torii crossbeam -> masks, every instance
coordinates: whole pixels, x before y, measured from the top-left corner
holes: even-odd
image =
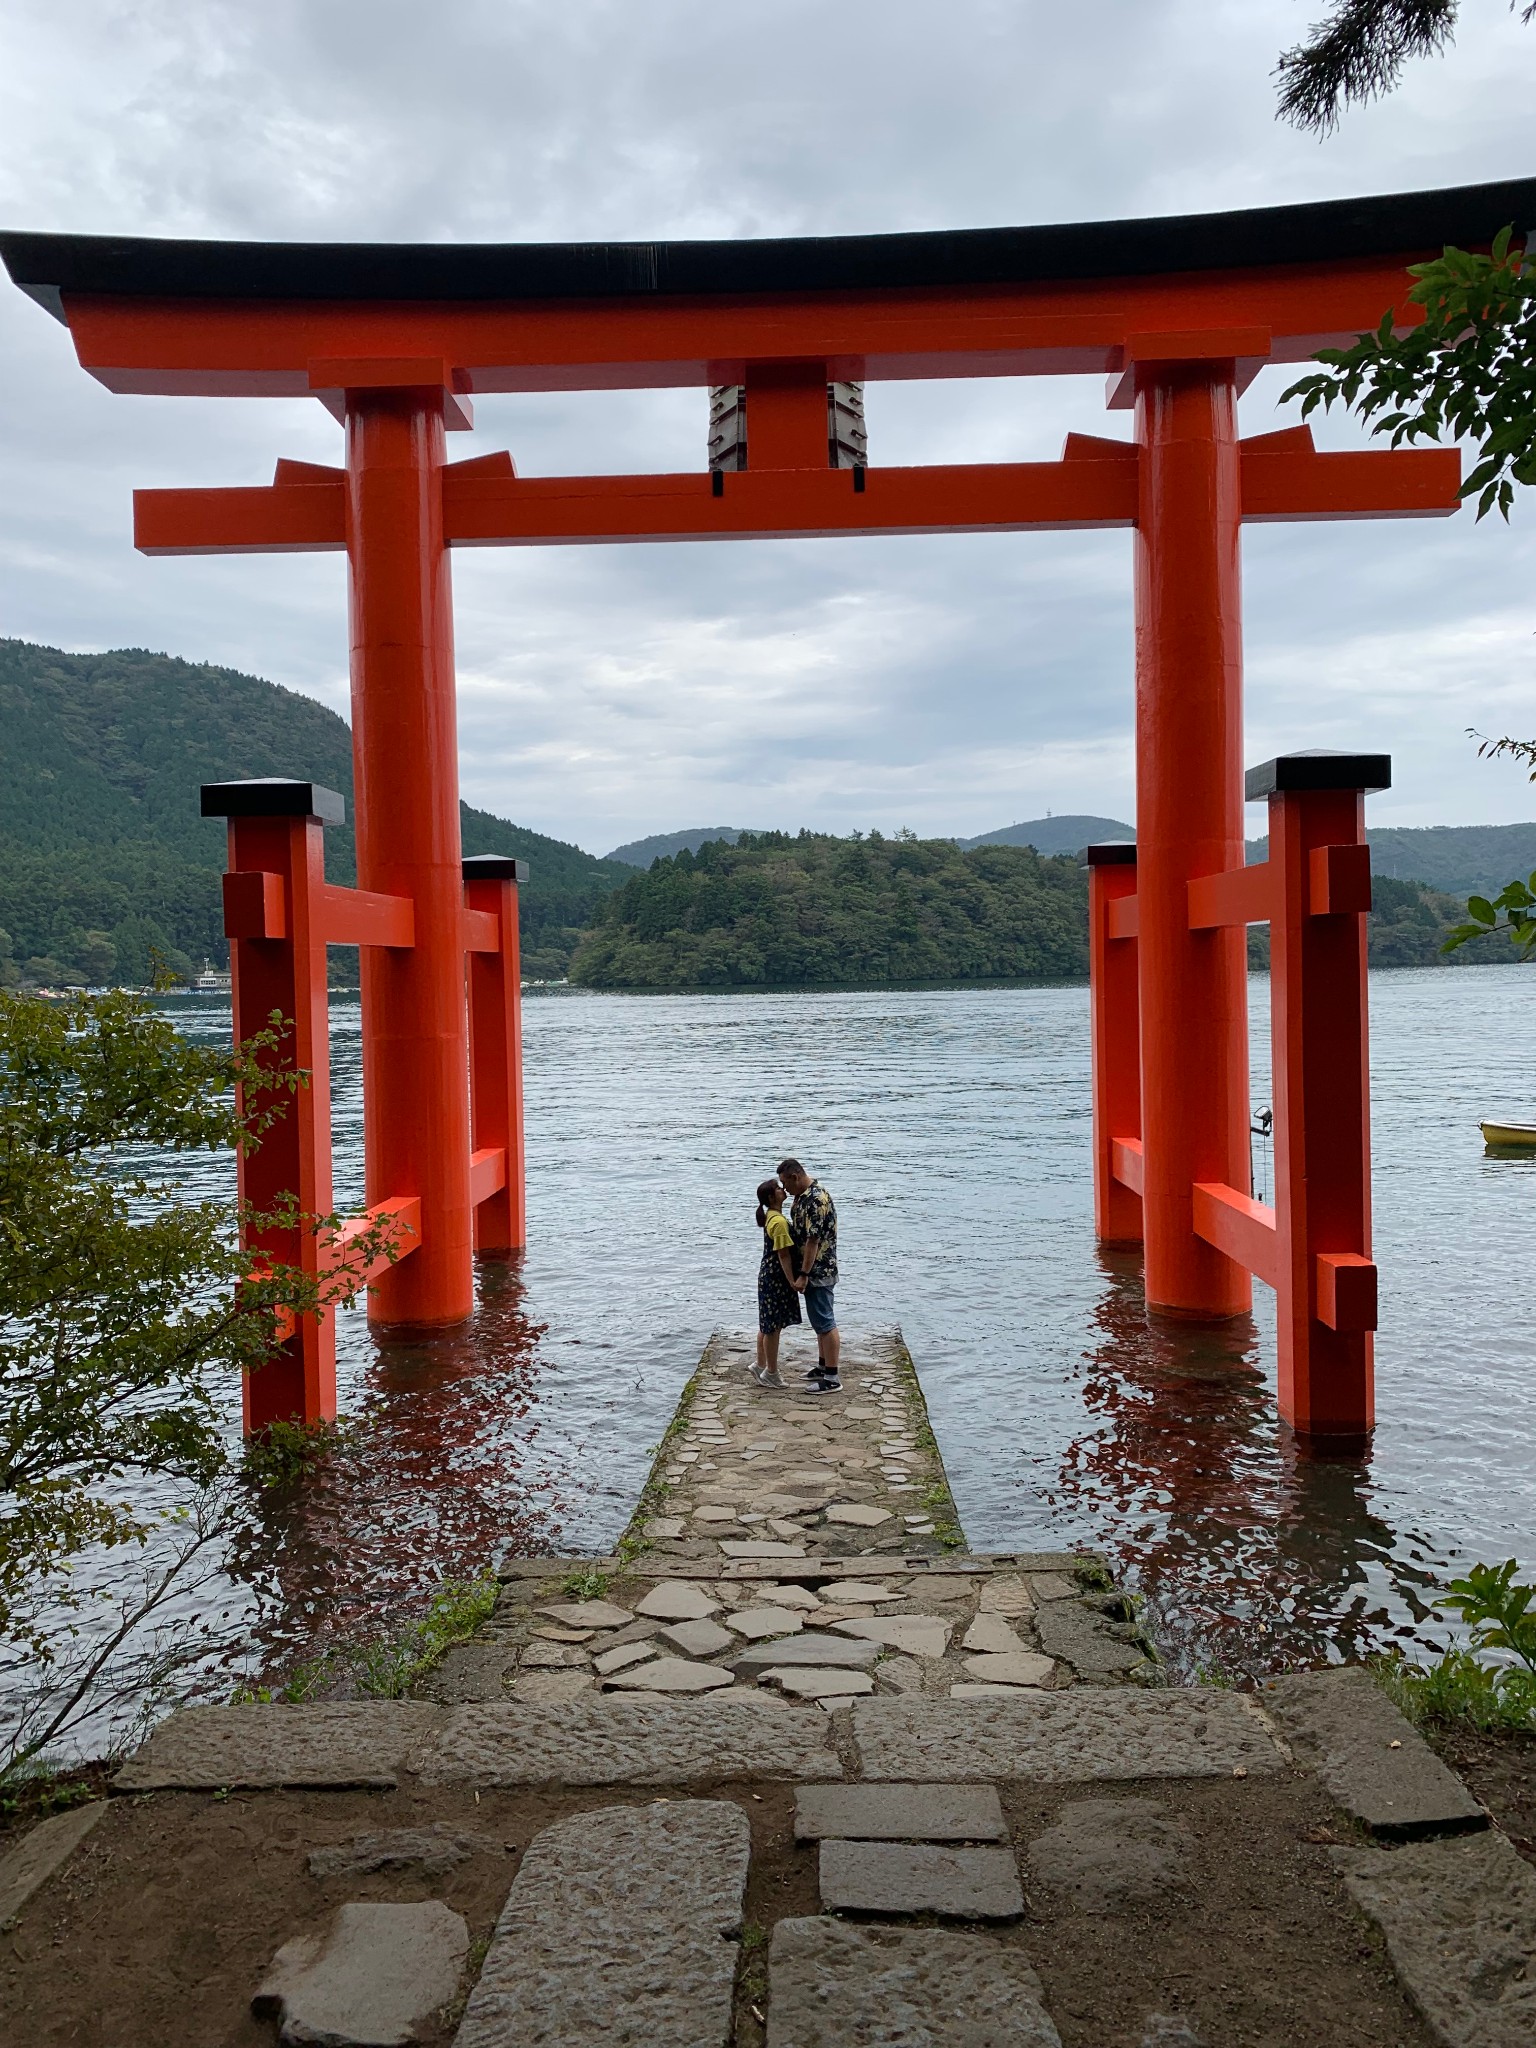
[[[1148,1305],[1171,1315],[1221,1318],[1249,1306],[1251,1270],[1273,1281],[1280,1268],[1249,1190],[1245,945],[1235,910],[1194,906],[1190,889],[1243,868],[1240,550],[1243,521],[1447,515],[1458,507],[1459,459],[1451,450],[1319,454],[1305,428],[1239,440],[1236,399],[1263,364],[1301,362],[1394,316],[1411,322],[1405,266],[1450,242],[1476,247],[1536,212],[1536,181],[1176,219],[966,232],[737,243],[386,247],[178,242],[19,234],[0,236],[12,278],[68,325],[82,366],[118,393],[320,397],[346,428],[343,467],[282,461],[267,487],[137,492],[136,542],[145,553],[346,551],[349,563],[359,889],[413,905],[412,944],[371,943],[362,967],[368,1201],[417,1203],[420,1248],[375,1279],[369,1312],[381,1322],[445,1328],[469,1314],[476,1207],[496,1194],[471,1145],[465,901],[460,861],[449,548],[1124,526],[1135,539],[1138,846],[1134,896],[1095,885],[1097,969],[1110,937],[1135,935],[1135,972],[1096,976],[1096,1167],[1101,1235],[1144,1237]],[[1060,461],[907,468],[829,468],[826,396],[829,381],[1014,376],[1103,372],[1110,406],[1134,411],[1133,442],[1069,434]],[[661,476],[519,478],[507,454],[448,463],[445,434],[469,426],[474,393],[724,385],[744,386],[749,432],[746,469]],[[1281,1359],[1282,1412],[1304,1433],[1353,1436],[1371,1423],[1370,1341],[1368,1189],[1360,1190],[1289,1233],[1302,1322],[1342,1314],[1354,1348],[1316,1354],[1327,1398]],[[1319,921],[1361,940],[1359,897],[1321,885]],[[1101,997],[1113,981],[1135,1029],[1105,1027]],[[1110,1129],[1133,1097],[1138,1128]],[[1348,1025],[1363,1044],[1363,1000]]]

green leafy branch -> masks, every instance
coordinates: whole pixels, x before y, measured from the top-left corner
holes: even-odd
[[[1497,1566],[1475,1564],[1465,1578],[1454,1580],[1439,1605],[1457,1612],[1471,1627],[1471,1644],[1475,1651],[1499,1650],[1512,1653],[1536,1681],[1536,1586],[1516,1584],[1517,1560],[1512,1558]]]
[[[1467,899],[1468,921],[1453,927],[1443,943],[1441,950],[1448,953],[1473,940],[1497,933],[1508,933],[1522,957],[1528,956],[1536,942],[1536,870],[1528,878],[1511,880],[1493,899],[1474,894]]]
[[[1404,1711],[1419,1721],[1461,1721],[1480,1730],[1513,1729],[1536,1734],[1536,1587],[1516,1582],[1517,1559],[1495,1566],[1477,1563],[1464,1578],[1454,1580],[1437,1605],[1458,1613],[1471,1628],[1470,1645],[1453,1649],[1431,1666],[1416,1666],[1397,1655],[1380,1661],[1376,1675]],[[1515,1662],[1489,1662],[1489,1652],[1511,1656]]]
[[[1409,303],[1422,310],[1422,320],[1400,331],[1390,308],[1377,329],[1347,348],[1319,350],[1320,369],[1297,381],[1283,396],[1302,400],[1302,418],[1338,403],[1354,409],[1395,447],[1413,441],[1467,440],[1478,445],[1479,457],[1461,488],[1463,498],[1476,498],[1479,519],[1495,507],[1508,518],[1516,485],[1536,484],[1536,269],[1507,226],[1497,236],[1488,255],[1447,247],[1440,258],[1410,267]]]

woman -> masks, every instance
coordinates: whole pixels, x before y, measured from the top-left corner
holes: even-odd
[[[787,1193],[777,1178],[771,1178],[758,1185],[756,1221],[765,1241],[758,1276],[759,1329],[756,1362],[752,1370],[754,1379],[766,1388],[782,1388],[785,1384],[778,1371],[779,1336],[782,1329],[801,1322],[800,1296],[796,1288],[796,1257],[789,1223],[782,1212]]]

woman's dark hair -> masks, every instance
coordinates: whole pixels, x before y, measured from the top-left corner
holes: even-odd
[[[766,1223],[766,1205],[779,1188],[779,1183],[776,1178],[771,1177],[760,1184],[757,1189],[758,1206],[756,1212],[756,1224],[759,1229],[764,1228]]]

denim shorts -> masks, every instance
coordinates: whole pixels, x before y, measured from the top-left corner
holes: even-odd
[[[813,1330],[819,1335],[824,1335],[837,1328],[834,1305],[834,1286],[807,1285],[804,1298],[809,1321]]]

